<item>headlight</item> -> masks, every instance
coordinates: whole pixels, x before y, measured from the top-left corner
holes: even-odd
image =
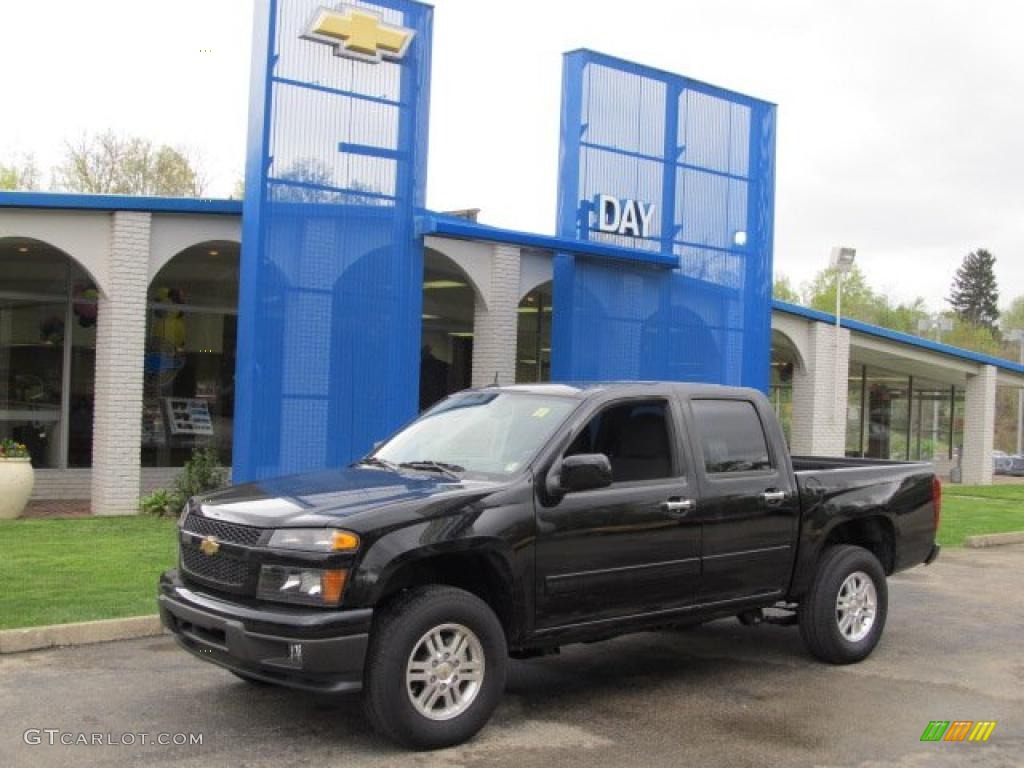
[[[340,601],[347,577],[347,570],[326,570],[277,565],[265,565],[261,567],[258,589],[258,597],[266,600],[322,606],[329,605],[337,605]]]
[[[300,550],[316,552],[352,552],[357,550],[359,546],[359,536],[349,532],[335,529],[282,529],[274,531],[266,546],[273,548]]]

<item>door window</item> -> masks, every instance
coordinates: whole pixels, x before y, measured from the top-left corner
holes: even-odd
[[[626,482],[668,478],[674,476],[671,441],[665,401],[652,400],[631,402],[612,406],[603,410],[593,417],[573,441],[565,455],[600,453],[608,457],[612,466],[613,482]]]
[[[761,421],[753,404],[749,401],[703,399],[693,400],[691,404],[704,458],[705,470],[708,474],[732,473],[771,470],[771,465],[767,443]]]

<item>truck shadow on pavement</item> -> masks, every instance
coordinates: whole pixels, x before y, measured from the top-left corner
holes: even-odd
[[[682,706],[688,698],[699,699],[713,688],[716,696],[727,696],[755,704],[770,697],[767,687],[779,684],[788,667],[818,666],[804,652],[795,629],[766,626],[747,628],[730,619],[691,629],[640,633],[599,643],[567,646],[561,654],[523,661],[511,660],[504,698],[494,718],[475,743],[494,730],[513,731],[536,721],[589,724],[607,714],[626,728],[630,717],[644,718],[653,703],[664,697]],[[364,716],[359,695],[315,694],[270,686],[254,686],[237,680],[223,670],[210,678],[211,707],[246,731],[258,724],[261,738],[344,743],[349,748],[357,745],[374,751],[401,752],[372,733]],[[799,736],[776,724],[759,736],[770,740],[799,740]],[[288,723],[274,726],[285,712]]]

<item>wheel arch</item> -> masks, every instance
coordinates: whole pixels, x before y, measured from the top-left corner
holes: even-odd
[[[377,607],[413,587],[434,584],[456,587],[479,597],[494,611],[505,631],[507,640],[511,643],[515,628],[523,625],[516,615],[515,582],[510,554],[501,540],[485,538],[467,538],[409,550],[393,558],[381,569],[378,577],[367,595],[367,603]]]
[[[830,546],[845,544],[863,547],[874,554],[880,562],[886,575],[890,575],[895,571],[896,531],[893,522],[884,515],[870,515],[841,521],[830,528],[824,537],[817,558]]]

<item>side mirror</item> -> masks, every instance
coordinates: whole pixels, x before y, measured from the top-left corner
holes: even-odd
[[[568,493],[597,489],[609,486],[613,481],[611,464],[607,456],[602,453],[572,455],[564,458],[561,464],[559,486],[562,491]]]

